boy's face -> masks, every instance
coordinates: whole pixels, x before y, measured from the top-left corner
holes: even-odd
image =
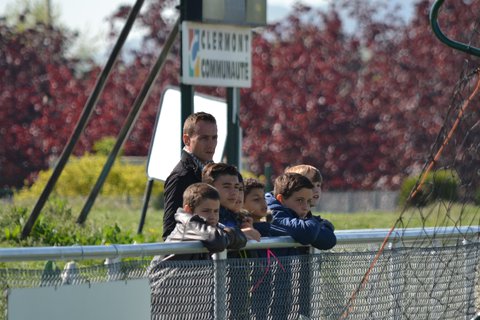
[[[244,187],[242,183],[240,181],[239,186],[239,190],[237,198],[235,205],[235,209],[231,211],[237,212],[240,212],[241,209],[244,208]]]
[[[220,201],[212,199],[206,199],[202,201],[197,205],[196,209],[195,207],[191,213],[202,217],[206,220],[207,224],[211,226],[216,226],[219,221],[219,215]],[[188,212],[188,208],[183,208]]]
[[[234,175],[222,175],[217,178],[213,183],[213,185],[218,191],[220,195],[220,205],[230,210],[235,212],[236,204],[239,192],[239,183],[238,176]]]
[[[267,206],[264,195],[264,190],[261,188],[255,188],[250,190],[249,194],[245,197],[244,204],[244,209],[250,212],[253,216],[261,218],[267,216]]]
[[[304,218],[310,210],[313,199],[313,189],[303,188],[298,191],[294,192],[289,198],[284,198],[281,194],[277,195],[277,199],[282,203],[282,205],[296,212],[300,218]]]
[[[311,181],[314,186],[313,191],[313,196],[312,207],[316,207],[316,206],[318,203],[321,193],[321,183],[317,181],[318,182],[314,182],[313,180],[314,176],[313,174],[305,176]]]
[[[321,183],[319,182],[313,182],[312,180],[312,184],[314,185],[313,192],[313,194],[312,207],[316,207],[319,201],[321,193]]]

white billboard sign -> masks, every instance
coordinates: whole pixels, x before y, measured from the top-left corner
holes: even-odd
[[[182,82],[186,84],[228,87],[251,87],[252,71],[252,61],[251,57],[252,45],[252,35],[251,28],[230,25],[210,24],[198,23],[187,21],[182,21]]]
[[[150,286],[147,278],[134,280],[75,285],[68,285],[56,287],[12,288],[7,291],[7,300],[8,320],[40,319],[57,320],[113,319],[118,320],[129,320],[133,319],[150,320]]]

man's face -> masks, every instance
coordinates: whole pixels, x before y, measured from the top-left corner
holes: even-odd
[[[230,210],[235,212],[237,199],[239,192],[239,183],[238,176],[234,175],[221,175],[213,182],[213,186],[217,189],[220,195],[220,205]]]
[[[215,152],[218,137],[216,124],[206,121],[198,121],[195,125],[194,133],[190,136],[187,134],[183,134],[183,141],[188,151],[197,157],[200,161],[204,162],[212,160]]]
[[[194,208],[193,213],[202,217],[206,220],[207,224],[211,226],[215,226],[218,224],[219,220],[219,216],[220,200],[206,199],[202,201],[201,201],[199,205],[198,204],[196,208]]]
[[[251,190],[245,198],[244,204],[244,208],[254,216],[258,218],[266,217],[267,213],[267,205],[264,196],[264,189],[260,188],[255,188]]]
[[[313,199],[313,189],[303,188],[298,191],[293,192],[291,196],[287,199],[283,198],[282,195],[278,195],[277,198],[282,204],[284,206],[296,212],[300,218],[304,218],[310,210]]]

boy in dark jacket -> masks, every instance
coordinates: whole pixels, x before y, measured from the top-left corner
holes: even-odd
[[[235,228],[239,228],[244,233],[248,240],[260,240],[260,233],[254,229],[251,220],[247,221],[237,210],[237,200],[238,202],[240,184],[238,171],[235,166],[223,163],[211,163],[206,165],[202,173],[202,181],[211,185],[217,189],[220,195],[220,213],[219,222],[228,227]]]
[[[272,213],[271,230],[272,236],[290,235],[296,241],[304,245],[310,245],[316,248],[326,250],[336,245],[336,237],[331,223],[311,214],[310,210],[312,203],[314,186],[308,178],[297,173],[285,173],[276,178],[274,185],[274,192],[266,195],[267,204]],[[272,286],[276,288],[274,292],[280,291],[280,287],[284,288],[284,293],[273,297],[273,311],[278,313],[277,319],[283,319],[284,315],[293,312],[305,317],[310,318],[310,308],[308,278],[311,267],[306,259],[300,258],[300,263],[296,266],[292,259],[292,265],[286,265],[286,273],[276,273]],[[308,253],[308,248],[293,248],[276,250],[278,255],[300,255]],[[288,284],[292,282],[294,275],[298,284],[298,289],[288,288]],[[286,290],[291,291],[288,295]]]
[[[336,237],[331,223],[320,218],[310,214],[310,209],[313,199],[313,185],[308,178],[296,173],[286,173],[279,176],[275,181],[273,194],[267,194],[266,197],[267,204],[272,213],[271,232],[273,236],[289,235],[296,241],[304,245],[311,245],[316,248],[324,250],[328,250],[335,246],[336,242]],[[302,252],[292,252],[290,253],[297,254]]]
[[[214,186],[219,192],[220,196],[220,216],[219,221],[227,227],[239,229],[244,233],[248,240],[253,240],[260,241],[261,234],[253,227],[252,220],[242,215],[239,211],[237,203],[239,199],[240,187],[239,173],[235,166],[223,163],[212,163],[206,165],[202,173],[202,181]],[[231,268],[227,268],[227,278],[230,283],[227,289],[227,318],[238,320],[250,319],[250,300],[248,279],[249,275],[247,271],[240,267],[242,262],[231,262]],[[242,253],[239,251],[230,251],[227,256],[229,258],[240,258]]]
[[[267,206],[264,195],[265,193],[265,185],[256,179],[250,178],[244,181],[244,194],[243,209],[247,211],[251,217],[253,221],[253,227],[259,231],[262,237],[270,237],[270,225],[268,222],[269,218],[268,217],[269,215]]]

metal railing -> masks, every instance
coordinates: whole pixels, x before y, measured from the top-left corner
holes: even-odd
[[[107,259],[113,259],[133,257],[141,257],[172,254],[183,254],[203,252],[208,252],[198,240],[189,242],[165,243],[121,244],[89,246],[30,247],[12,248],[0,248],[0,262],[27,261],[60,260]],[[388,240],[393,243],[397,242],[401,239],[403,243],[425,237],[437,240],[457,238],[478,237],[480,230],[480,226],[470,226],[468,227],[452,227],[418,228],[402,229],[394,232]],[[361,229],[357,230],[339,230],[335,232],[337,239],[337,245],[343,245],[378,242],[382,242],[388,234],[389,229]],[[285,248],[301,246],[289,236],[264,238],[259,242],[249,240],[245,249]]]
[[[350,319],[370,319],[370,315],[375,314],[380,317],[400,319],[403,314],[424,318],[425,312],[437,318],[448,319],[471,318],[475,313],[478,256],[480,226],[399,229],[390,234],[388,229],[336,230],[337,246],[328,251],[311,250],[308,256],[280,256],[270,260],[266,258],[226,259],[226,251],[213,255],[213,261],[166,261],[159,265],[153,264],[151,257],[158,255],[181,254],[207,252],[200,242],[125,244],[87,246],[0,248],[0,262],[4,263],[0,271],[3,289],[48,287],[65,285],[102,284],[117,280],[125,281],[149,278],[152,297],[152,313],[177,314],[194,319],[202,312],[205,317],[218,319],[237,318],[243,311],[256,318],[283,316],[291,318],[306,314],[312,319],[337,319],[343,313],[353,291],[364,276],[379,248],[385,241],[389,244],[369,277],[369,281],[355,299]],[[249,241],[246,250],[285,248],[302,246],[290,237],[262,238],[261,242]],[[48,261],[42,270],[18,268],[18,262]],[[67,261],[64,270],[47,268],[53,261]],[[8,298],[0,301],[0,311],[5,310]],[[90,260],[106,260],[100,264],[89,265]],[[164,299],[181,299],[174,304],[166,303]],[[83,259],[87,265],[76,266]],[[15,262],[14,266],[9,268],[7,262]],[[199,287],[208,290],[199,294]],[[459,297],[453,301],[448,297]],[[210,305],[211,311],[204,311]]]

